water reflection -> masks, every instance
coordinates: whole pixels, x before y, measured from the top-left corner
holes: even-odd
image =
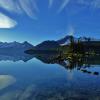
[[[17,55],[0,55],[0,61],[11,61],[15,62],[18,61],[22,61],[26,62],[32,59],[33,57],[33,56],[25,54],[21,54]]]
[[[12,68],[11,71],[11,75],[8,75],[0,76],[0,100],[100,100],[100,78],[94,77],[90,77],[90,75],[99,75],[100,69],[98,72],[92,71],[91,71],[87,68],[90,68],[96,65],[100,65],[100,57],[98,56],[93,56],[87,55],[89,56],[73,57],[69,58],[65,55],[53,54],[35,54],[31,56],[30,55],[22,56],[23,55],[12,56],[6,57],[2,55],[0,59],[1,60],[17,61],[21,60],[26,62],[21,64],[23,64],[24,68],[21,70],[13,67],[11,67],[16,70],[13,76]],[[38,84],[31,80],[35,80],[35,76],[36,77],[43,71],[43,73],[45,73],[45,71],[49,71],[46,73],[49,73],[50,69],[44,71],[40,69],[39,68],[41,68],[37,66],[36,63],[28,64],[25,68],[26,63],[27,65],[26,61],[28,61],[33,58],[36,58],[42,62],[44,63],[41,63],[40,62],[42,69],[45,64],[52,65],[50,64],[55,64],[60,65],[60,67],[64,68],[66,73],[69,71],[67,70],[74,72],[74,68],[76,71],[73,75],[73,76],[72,80],[68,80],[66,76],[60,77],[61,74],[56,76],[59,76],[55,78],[54,78],[56,75],[55,73],[53,77],[50,73],[51,76],[50,77],[43,80],[39,83]],[[25,70],[29,70],[27,74],[25,73],[24,77],[21,76],[24,71],[27,71]],[[35,66],[38,67],[37,69],[40,70],[40,73],[34,72],[36,71]],[[44,75],[40,77],[44,77],[49,74],[40,74],[42,75]],[[25,82],[29,82],[29,84],[24,86]],[[7,88],[8,90],[7,92],[6,90],[2,92],[3,88],[4,89]],[[26,67],[29,68],[30,68],[31,65],[33,69],[26,69]],[[84,73],[86,74],[75,73],[78,72],[78,71]],[[14,85],[14,87],[12,88],[8,86],[12,86],[13,83]],[[19,81],[23,81],[23,84],[19,82]],[[22,65],[18,64],[21,68]],[[10,71],[6,72],[7,73]],[[64,72],[59,72],[62,73]]]
[[[34,58],[38,59],[39,60],[44,63],[49,64],[57,64],[63,67],[68,70],[72,70],[76,69],[79,70],[84,73],[95,75],[99,75],[99,72],[92,72],[86,69],[86,68],[93,67],[90,65],[100,65],[100,56],[98,55],[84,55],[80,57],[74,56],[70,57],[70,58],[65,55],[57,54],[59,53],[53,54],[55,53],[51,54],[53,53],[47,54],[43,54],[39,53],[41,54],[27,55],[29,54],[17,55],[0,55],[0,61],[14,61],[12,62],[21,61],[19,60],[26,62]]]
[[[90,65],[100,65],[100,56],[98,55],[84,55],[80,57],[74,56],[73,56],[69,58],[65,56],[67,55],[63,55],[55,54],[56,55],[52,54],[54,55],[50,54],[51,55],[45,54],[36,54],[35,57],[44,63],[51,64],[58,64],[68,70],[71,70],[75,69],[79,70],[84,73],[95,75],[99,75],[99,72],[92,72],[87,70],[86,68],[93,67]]]
[[[0,75],[0,90],[1,90],[15,83],[16,81],[16,80],[13,76],[9,75]]]

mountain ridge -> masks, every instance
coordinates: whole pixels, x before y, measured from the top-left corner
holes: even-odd
[[[27,50],[33,48],[34,48],[34,46],[28,42],[26,41],[25,41],[22,43],[20,43],[15,41],[13,42],[0,42],[0,54],[7,55],[23,55],[25,50]]]
[[[0,48],[6,47],[4,48],[8,47],[12,47],[14,46],[18,47],[22,46],[26,46],[35,47],[33,45],[26,41],[22,42],[22,43],[14,41],[15,42],[0,42]]]

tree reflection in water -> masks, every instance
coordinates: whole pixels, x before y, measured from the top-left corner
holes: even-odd
[[[94,55],[86,55],[76,56],[78,55],[74,56],[73,55],[69,57],[67,56],[69,55],[54,54],[56,55],[52,54],[54,55],[50,54],[51,55],[47,54],[35,54],[34,56],[38,59],[44,63],[51,64],[58,64],[62,66],[68,70],[71,70],[75,69],[79,70],[84,73],[95,75],[99,75],[99,72],[92,72],[88,70],[86,69],[93,66],[90,65],[100,65],[100,56]]]

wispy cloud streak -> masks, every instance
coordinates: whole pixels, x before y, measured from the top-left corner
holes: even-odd
[[[36,17],[38,11],[39,11],[36,0],[0,0],[0,7],[10,12],[18,13],[19,14],[23,14],[24,13],[30,17],[34,19],[37,19],[37,15]],[[71,1],[73,6],[73,4],[76,5],[77,4],[92,8],[98,8],[96,9],[100,8],[100,0],[48,0],[49,4],[48,7],[51,8],[52,7],[54,2],[56,2],[60,1],[61,3],[59,8],[58,9],[58,13],[59,13],[65,9],[69,3],[70,1],[70,7],[71,5]]]
[[[24,0],[24,2],[21,0],[19,0],[21,7],[26,14],[30,17],[36,19],[36,17],[35,13],[38,9],[38,8],[34,0],[29,0],[31,1],[27,0]],[[34,1],[34,2],[33,3],[33,1]]]
[[[0,7],[1,7],[6,10],[9,11],[15,12],[19,13],[20,9],[20,7],[18,3],[18,1],[10,0],[0,0]]]
[[[55,0],[49,0],[49,8],[51,8],[53,4],[53,1]]]
[[[100,0],[90,0],[92,1],[88,0],[77,0],[78,5],[79,4],[84,4],[82,5],[94,8],[100,8]]]
[[[58,13],[62,12],[67,6],[70,3],[70,6],[72,6],[74,4],[74,6],[76,5],[77,7],[78,5],[82,5],[82,7],[88,7],[88,8],[92,8],[93,9],[95,8],[95,9],[100,9],[100,0],[62,0],[62,3],[59,9],[58,9]],[[77,4],[79,4],[77,5]],[[80,8],[81,8],[81,7]],[[74,10],[74,9],[73,9]]]
[[[63,0],[63,2],[60,7],[58,11],[59,14],[65,7],[66,7],[70,0]]]
[[[21,0],[0,0],[0,7],[10,12],[20,13],[24,12],[25,13],[30,17],[36,19],[36,15],[35,14],[38,10],[38,8],[35,0],[23,0],[25,1]]]

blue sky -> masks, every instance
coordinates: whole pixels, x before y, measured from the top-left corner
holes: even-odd
[[[100,0],[0,0],[0,41],[10,42],[11,41],[17,41],[19,42],[28,41],[34,44],[37,44],[45,40],[56,40],[61,38],[65,36],[70,34],[74,34],[76,36],[89,36],[97,38],[100,38]]]

